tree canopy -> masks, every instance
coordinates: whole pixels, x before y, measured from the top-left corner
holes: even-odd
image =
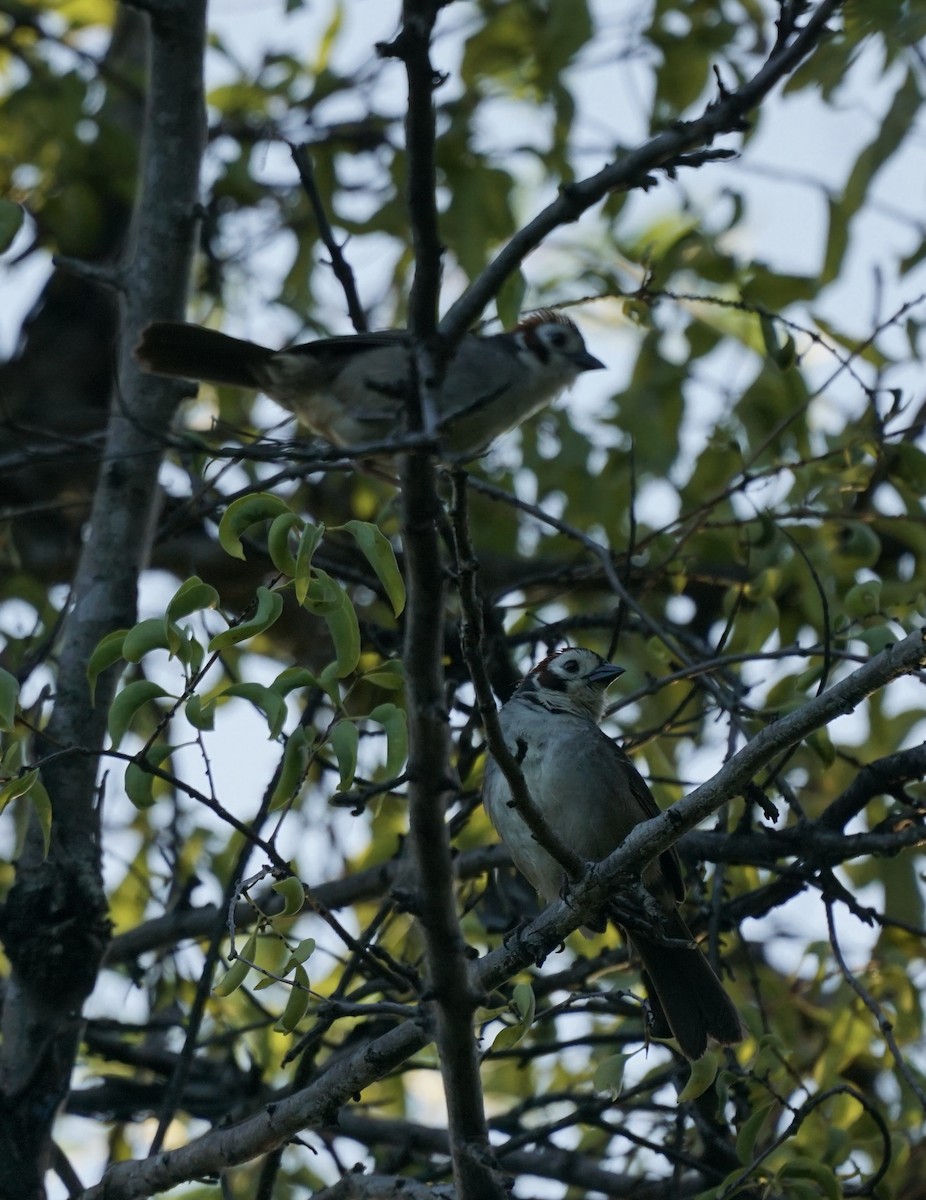
[[[8,359],[0,368],[0,802],[4,816],[0,1198],[195,1196],[672,1197],[919,1195],[924,1146],[923,895],[926,418],[920,376],[926,297],[922,138],[926,17],[908,2],[496,0],[371,5],[270,0],[240,13],[200,0],[0,0],[0,245],[5,246]],[[393,479],[312,437],[269,399],[227,385],[192,387],[141,373],[132,351],[149,321],[186,319],[275,347],[365,329],[408,329],[419,388],[408,399],[408,428],[427,427],[429,377],[469,328],[493,334],[542,306],[569,315],[606,367],[471,463],[444,465],[437,443],[399,430]],[[647,779],[663,811],[543,911],[497,841],[478,799],[495,707],[549,648],[586,644],[625,667],[604,725]],[[683,859],[687,921],[734,997],[748,1036],[689,1064],[671,1043],[647,1042],[639,970],[614,927],[588,941],[575,931],[608,898],[634,920],[643,865],[673,843]]]

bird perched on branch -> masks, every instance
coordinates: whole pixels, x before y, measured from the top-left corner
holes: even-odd
[[[328,338],[276,351],[205,328],[181,323],[157,322],[146,327],[135,353],[142,368],[151,373],[259,389],[296,415],[310,429],[338,447],[353,447],[382,442],[402,433],[407,396],[412,385],[411,340],[405,331],[387,331]],[[483,453],[491,442],[549,404],[583,372],[604,367],[602,363],[588,352],[578,328],[566,317],[548,309],[527,318],[511,331],[493,336],[465,335],[449,362],[436,401],[438,428],[445,450],[451,457],[466,459]]]
[[[623,671],[587,648],[570,648],[550,654],[528,674],[498,714],[505,742],[520,767],[534,805],[563,846],[585,861],[600,860],[616,849],[637,824],[660,813],[644,780],[621,749],[599,727],[606,689]],[[701,1056],[711,1043],[732,1044],[743,1038],[742,1024],[734,1006],[676,909],[685,894],[680,863],[674,848],[660,854],[643,872],[644,909],[653,937],[635,926],[629,938],[641,961],[654,1018],[652,1033],[660,1037],[674,1036],[683,1053],[692,1060]],[[510,787],[496,761],[489,759],[482,798],[491,820],[517,867],[548,904],[560,896],[564,881],[563,867],[536,841],[511,801]],[[670,945],[664,939],[687,943]]]

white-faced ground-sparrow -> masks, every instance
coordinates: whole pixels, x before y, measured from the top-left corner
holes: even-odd
[[[599,727],[606,689],[623,672],[590,649],[571,648],[550,654],[531,671],[500,710],[499,718],[506,745],[519,764],[531,798],[554,834],[584,861],[600,861],[618,847],[637,824],[659,814],[647,784],[626,755]],[[685,894],[680,863],[674,848],[660,854],[643,872],[644,911],[654,930],[652,939],[635,926],[629,938],[641,961],[654,1018],[651,1032],[660,1038],[674,1035],[682,1052],[690,1059],[700,1058],[710,1043],[733,1044],[743,1037],[741,1021],[735,1007],[676,909]],[[488,815],[518,868],[547,904],[559,897],[564,886],[564,870],[534,838],[514,807],[507,781],[494,760],[488,760],[482,797]],[[685,942],[689,945],[667,945],[662,937]]]
[[[308,428],[340,448],[376,444],[401,434],[412,373],[410,336],[399,330],[326,338],[276,351],[196,325],[157,321],[145,329],[135,354],[142,368],[151,373],[260,390],[294,413]],[[550,403],[583,372],[604,367],[587,349],[579,331],[569,318],[548,309],[529,316],[510,332],[484,337],[466,334],[449,362],[435,405],[443,452],[450,458],[467,459],[483,453],[492,442]]]

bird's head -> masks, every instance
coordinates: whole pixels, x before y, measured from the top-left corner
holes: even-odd
[[[523,320],[512,332],[520,348],[520,358],[534,373],[556,375],[572,381],[580,372],[603,368],[604,364],[588,351],[580,332],[572,321],[558,312],[544,309]]]
[[[579,647],[572,647],[553,652],[536,665],[520,684],[516,694],[553,711],[563,711],[588,717],[597,722],[602,716],[606,689],[623,673],[624,669],[609,662],[593,650]]]

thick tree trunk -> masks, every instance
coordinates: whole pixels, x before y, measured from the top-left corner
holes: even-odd
[[[100,681],[94,706],[87,691],[86,662],[102,635],[135,622],[137,577],[144,564],[158,495],[157,480],[164,439],[176,400],[177,389],[137,373],[130,351],[147,320],[182,316],[195,242],[199,166],[204,130],[202,59],[205,34],[205,0],[162,0],[152,8],[149,94],[142,177],[128,251],[115,283],[124,298],[118,378],[108,425],[105,456],[60,645],[54,711],[36,754],[45,761],[41,775],[52,804],[51,843],[46,857],[37,823],[30,828],[0,929],[12,968],[3,1007],[3,1038],[0,1063],[0,1196],[5,1200],[40,1200],[51,1155],[52,1122],[68,1091],[72,1066],[81,1036],[81,1010],[94,985],[109,933],[101,870],[97,774],[115,676]]]

